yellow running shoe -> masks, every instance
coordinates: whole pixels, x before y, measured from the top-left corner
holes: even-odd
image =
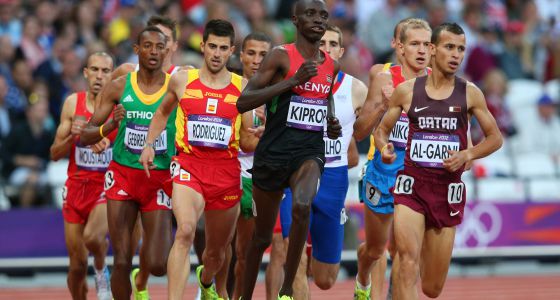
[[[220,298],[216,291],[214,283],[212,283],[210,287],[206,288],[204,286],[202,283],[201,278],[202,271],[204,267],[205,266],[201,265],[196,268],[196,273],[198,281],[199,286],[201,291],[201,295],[200,299],[203,300],[222,300],[224,299]]]
[[[293,300],[295,299],[291,296],[284,295],[282,296],[279,295],[278,298],[278,300]]]
[[[354,300],[369,300],[372,298],[370,297],[371,291],[371,286],[366,290],[361,289],[357,286],[357,282],[356,285],[354,295]]]
[[[138,291],[136,286],[135,279],[140,270],[139,268],[134,268],[136,269],[133,269],[130,275],[130,280],[133,292],[133,299],[136,300],[150,300],[150,297],[147,289],[146,289],[142,291]]]

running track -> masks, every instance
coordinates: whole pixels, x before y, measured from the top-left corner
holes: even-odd
[[[463,278],[455,277],[448,279],[444,291],[438,299],[471,300],[503,300],[524,300],[528,299],[535,300],[560,300],[560,275],[541,276],[505,277],[467,277]],[[0,289],[0,300],[25,300],[40,299],[44,300],[65,299],[71,299],[68,291],[64,288],[32,288],[28,289]],[[352,299],[354,281],[343,281],[337,283],[330,291],[321,291],[313,285],[311,293],[313,299],[327,300]],[[155,300],[166,299],[166,293],[165,286],[159,285],[150,286],[151,298]],[[255,292],[254,299],[264,299],[264,285],[259,283]],[[184,299],[193,299],[195,290],[193,285],[188,285]],[[95,299],[94,288],[90,286],[89,299]],[[429,299],[424,296],[420,299]]]

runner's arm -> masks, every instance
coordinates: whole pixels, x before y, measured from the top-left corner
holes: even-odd
[[[377,128],[374,133],[374,140],[376,148],[382,153],[383,148],[388,144],[388,138],[390,133],[392,129],[395,125],[398,120],[401,113],[403,109],[403,103],[407,101],[410,103],[412,96],[412,91],[414,80],[403,83],[397,87],[393,93],[389,102],[389,106]]]
[[[356,78],[353,78],[352,83],[351,94],[352,92],[352,103],[355,115],[358,116],[360,112],[364,105],[367,96],[368,90],[367,86],[360,80]]]
[[[80,136],[80,142],[85,145],[90,145],[99,142],[103,137],[107,135],[118,127],[118,123],[113,120],[111,120],[105,124],[113,109],[118,103],[121,95],[122,95],[126,81],[125,77],[120,77],[108,83],[97,97],[97,104],[93,115]],[[102,130],[103,136],[100,133],[100,127],[103,126]]]
[[[60,123],[57,129],[55,139],[50,149],[51,160],[56,161],[68,155],[71,149],[74,137],[71,133],[72,129],[73,114],[75,110],[77,101],[77,95],[74,93],[69,96],[65,99],[60,118]]]
[[[369,136],[380,121],[387,108],[386,101],[383,101],[382,87],[387,84],[390,84],[391,75],[387,74],[381,73],[384,65],[380,64],[372,67],[370,71],[370,83],[365,101],[354,124],[354,137],[359,141]]]
[[[134,71],[135,70],[137,65],[136,64],[128,63],[123,63],[112,72],[111,76],[111,80],[113,80],[119,78],[119,77],[127,74]]]
[[[240,147],[243,152],[247,153],[254,152],[259,141],[258,137],[249,130],[253,128],[253,115],[252,111],[247,111],[241,115],[242,121],[241,120],[240,137]]]
[[[458,152],[459,155],[453,155],[444,161],[444,166],[452,171],[457,169],[465,163],[487,156],[499,149],[503,142],[503,138],[494,118],[488,109],[485,98],[480,89],[470,82],[467,85],[467,101],[469,118],[474,115],[476,117],[485,136],[483,140],[475,146],[466,149]]]
[[[359,154],[356,141],[355,141],[354,137],[352,137],[349,144],[347,156],[348,156],[348,168],[350,169],[358,165],[359,163]]]

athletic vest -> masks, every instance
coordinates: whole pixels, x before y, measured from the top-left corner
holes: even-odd
[[[68,178],[74,178],[98,180],[103,180],[105,171],[107,170],[109,164],[112,159],[112,146],[100,154],[96,154],[91,150],[91,146],[85,146],[81,145],[77,137],[73,142],[71,148],[67,172]],[[83,91],[77,93],[77,98],[74,117],[82,118],[88,122],[94,114],[87,109],[87,93]],[[107,137],[113,142],[116,135],[116,130]]]
[[[336,115],[342,127],[342,135],[335,140],[329,139],[326,135],[326,130],[324,135],[325,149],[326,167],[330,168],[344,166],[348,166],[348,149],[353,133],[353,125],[356,119],[352,99],[352,83],[355,79],[350,75],[340,72],[338,73],[333,89],[333,96],[335,103],[336,111]]]
[[[125,166],[138,169],[143,169],[143,167],[138,161],[144,146],[149,126],[155,112],[162,101],[165,95],[169,81],[170,75],[166,74],[165,84],[155,93],[150,95],[144,94],[140,89],[137,83],[137,76],[138,72],[132,72],[127,75],[125,88],[120,100],[126,112],[125,117],[121,122],[113,151],[114,160],[118,163]],[[154,164],[158,170],[168,169],[172,157],[175,153],[174,143],[175,131],[175,127],[173,123],[175,119],[175,110],[169,117],[165,128],[158,138],[154,141],[155,153]]]
[[[185,154],[200,158],[212,160],[237,158],[239,147],[239,135],[241,123],[241,116],[238,111],[236,105],[237,100],[241,93],[242,77],[231,72],[231,83],[224,88],[216,89],[208,87],[201,82],[198,69],[190,69],[188,73],[188,80],[184,93],[179,102],[176,123],[177,132],[175,141],[179,155]]]
[[[463,171],[463,167],[454,172],[448,172],[443,166],[443,159],[450,157],[447,150],[461,151],[467,148],[467,139],[468,123],[466,93],[466,81],[456,76],[453,92],[447,99],[437,100],[430,98],[425,90],[427,75],[416,79],[414,86],[412,101],[408,112],[408,116],[410,121],[404,171],[408,175],[418,178],[423,175],[441,179],[442,182],[456,181],[460,179]]]
[[[238,155],[238,158],[240,163],[241,169],[241,173],[242,177],[248,178],[252,178],[252,174],[247,171],[247,170],[252,168],[253,164],[254,156],[254,152],[248,153],[243,152],[240,148]],[[254,128],[258,127],[262,124],[260,120],[257,116],[254,109],[253,111],[252,109],[252,125],[250,125]]]
[[[322,157],[325,151],[323,138],[327,107],[327,99],[334,77],[334,63],[327,53],[322,52],[325,58],[322,64],[318,65],[318,74],[309,80],[274,98],[266,104],[267,112],[267,124],[255,152],[255,157],[267,160],[282,161],[288,160],[295,156],[306,156],[315,155]],[[304,61],[304,59],[293,44],[282,45],[286,51],[290,62],[290,67],[285,77],[286,81],[294,75]]]

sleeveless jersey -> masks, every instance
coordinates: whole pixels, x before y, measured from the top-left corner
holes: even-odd
[[[267,119],[265,129],[255,152],[255,158],[271,161],[283,161],[290,160],[296,156],[324,155],[324,143],[323,139],[325,122],[327,110],[327,98],[332,84],[334,72],[334,63],[328,54],[323,52],[325,59],[323,63],[317,66],[318,74],[309,80],[274,98],[266,104]],[[284,79],[292,78],[304,61],[304,59],[292,43],[282,46],[287,52],[290,62],[290,67]]]
[[[241,93],[242,77],[231,72],[231,83],[224,88],[216,89],[208,87],[201,82],[198,69],[190,69],[188,73],[188,80],[184,93],[179,102],[179,106],[177,110],[176,129],[177,127],[176,144],[179,155],[185,154],[204,159],[212,160],[237,158],[239,147],[239,134],[241,123],[241,116],[238,111],[236,105],[237,100]]]
[[[467,148],[467,139],[468,123],[466,93],[466,81],[456,76],[453,92],[447,99],[437,100],[430,98],[425,90],[427,75],[416,79],[414,86],[412,101],[408,113],[410,124],[405,161],[404,173],[417,178],[428,176],[439,179],[443,182],[455,181],[460,180],[464,167],[454,172],[448,172],[443,166],[443,160],[449,157],[447,150],[461,151]]]
[[[143,169],[143,167],[138,161],[144,146],[149,126],[155,112],[164,98],[170,78],[170,74],[166,74],[165,82],[161,88],[156,93],[148,95],[143,93],[140,89],[137,83],[137,76],[138,72],[130,72],[127,76],[125,88],[120,100],[126,112],[125,118],[121,121],[113,151],[114,159],[117,163],[129,167],[139,169]],[[175,127],[173,123],[175,119],[175,110],[169,117],[165,128],[158,138],[154,141],[155,153],[154,164],[158,170],[168,169],[172,157],[175,153],[175,149],[173,143],[175,135]]]
[[[238,155],[238,158],[240,163],[241,169],[241,173],[242,177],[248,178],[252,178],[252,174],[247,171],[248,170],[252,168],[253,164],[253,162],[254,152],[248,153],[243,152],[240,148]],[[257,116],[255,112],[255,108],[252,111],[252,127],[255,128],[263,124],[261,122],[260,120]]]
[[[375,147],[373,136],[370,137],[370,150],[368,154],[368,159],[370,155],[374,165],[377,170],[382,170],[394,173],[403,167],[409,126],[409,120],[407,114],[403,111],[399,117],[389,136],[388,141],[393,143],[394,147],[394,151],[397,157],[395,161],[391,164],[384,164],[381,159],[381,154]],[[388,63],[384,65],[383,72],[389,72],[391,75],[393,87],[395,88],[406,80],[403,74],[402,66],[394,64]],[[432,69],[426,68],[426,74],[430,74]]]
[[[69,178],[89,179],[102,181],[105,173],[112,158],[112,146],[100,154],[96,154],[92,151],[91,146],[85,146],[81,145],[78,138],[73,141],[70,153],[67,174]],[[77,93],[77,98],[74,117],[82,118],[89,122],[93,114],[93,113],[87,110],[87,93],[84,91]],[[113,131],[108,137],[113,142],[117,131]]]
[[[167,74],[172,75],[176,73],[179,69],[179,67],[176,67],[178,66],[172,64],[168,70],[166,72]],[[139,64],[136,64],[135,70],[134,70],[135,72],[139,71]]]
[[[336,115],[342,127],[342,135],[335,140],[329,139],[326,135],[326,130],[324,138],[326,163],[325,167],[330,168],[344,166],[348,166],[348,149],[353,133],[353,125],[356,119],[352,99],[352,83],[355,78],[340,71],[336,78],[335,84],[333,86],[333,98],[335,102],[336,110]]]

